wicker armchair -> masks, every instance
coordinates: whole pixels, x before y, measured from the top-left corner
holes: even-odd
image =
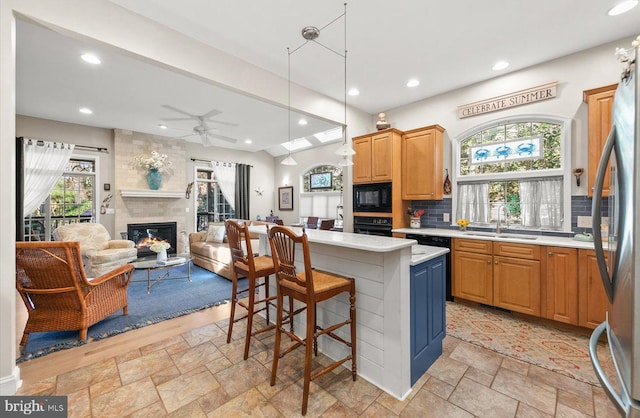
[[[16,287],[22,298],[28,311],[28,318],[20,345],[25,345],[31,332],[44,332],[80,330],[80,340],[87,340],[87,328],[121,309],[126,316],[128,312],[127,288],[134,268],[130,263],[89,281],[83,267],[78,242],[16,242]]]

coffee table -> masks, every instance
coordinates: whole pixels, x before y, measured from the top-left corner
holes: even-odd
[[[177,255],[169,257],[169,262],[173,258],[180,258],[184,259],[175,263],[165,265],[158,262],[156,257],[142,258],[130,263],[133,265],[136,270],[147,270],[147,280],[132,280],[132,282],[147,282],[147,293],[149,294],[153,286],[163,280],[169,280],[186,279],[191,282],[190,276],[191,264],[192,259],[190,254],[177,254]],[[184,266],[186,263],[187,267],[187,276],[171,277],[171,270],[176,267]],[[155,278],[152,279],[152,272],[157,273]]]

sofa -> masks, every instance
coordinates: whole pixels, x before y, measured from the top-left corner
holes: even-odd
[[[189,234],[189,246],[193,264],[206,269],[230,280],[232,279],[232,273],[230,268],[231,260],[231,254],[226,236],[224,223],[211,223],[206,231],[197,232]],[[258,253],[259,245],[258,234],[252,234],[251,239],[251,246],[254,253]],[[268,222],[260,221],[236,220],[239,222],[250,222],[250,226],[267,225],[276,225]]]

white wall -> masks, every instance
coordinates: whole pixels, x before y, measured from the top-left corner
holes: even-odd
[[[476,126],[492,120],[512,115],[531,114],[555,115],[573,119],[572,140],[572,168],[581,167],[585,169],[580,188],[572,181],[572,195],[587,195],[586,175],[588,154],[587,133],[587,107],[583,101],[583,91],[618,82],[622,66],[614,57],[615,47],[630,47],[632,39],[623,39],[603,46],[557,59],[546,63],[424,100],[394,109],[386,112],[387,119],[396,129],[405,130],[436,124],[444,126],[444,166],[452,174],[451,143],[462,133]],[[495,97],[542,84],[558,80],[557,98],[463,119],[457,119],[457,106]]]

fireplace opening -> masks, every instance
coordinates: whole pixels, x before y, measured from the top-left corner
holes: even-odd
[[[177,222],[165,222],[161,223],[151,223],[127,224],[127,231],[128,239],[133,241],[138,251],[138,258],[157,255],[149,247],[156,242],[167,242],[171,245],[167,252],[169,254],[176,254],[177,240]]]

